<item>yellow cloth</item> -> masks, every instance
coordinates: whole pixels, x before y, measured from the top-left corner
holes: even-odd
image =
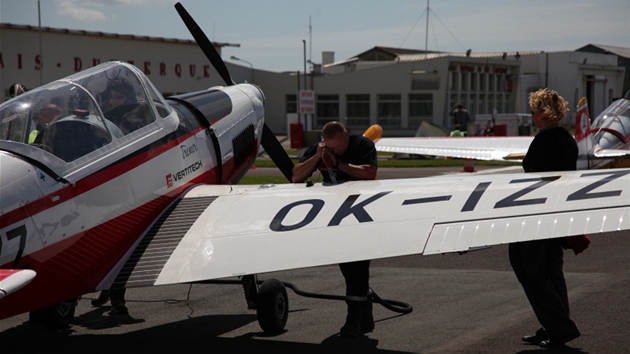
[[[38,130],[33,130],[29,135],[28,140],[28,144],[32,144],[36,138],[39,132]]]

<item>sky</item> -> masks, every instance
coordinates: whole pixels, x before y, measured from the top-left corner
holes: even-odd
[[[223,47],[222,56],[225,61],[270,71],[303,71],[305,60],[321,64],[323,51],[333,51],[335,61],[348,59],[377,46],[395,47],[461,53],[469,49],[475,52],[535,51],[571,51],[589,44],[600,44],[624,47],[630,47],[630,0],[434,0],[429,2],[429,12],[425,0],[180,0],[210,40],[223,43],[239,44],[241,47]],[[41,25],[46,27],[193,40],[173,6],[177,2],[170,0],[40,0]],[[38,0],[0,0],[0,22],[38,26]],[[232,55],[242,60],[233,60]]]

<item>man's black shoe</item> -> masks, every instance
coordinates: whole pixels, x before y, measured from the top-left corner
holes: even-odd
[[[546,332],[543,328],[539,328],[534,335],[529,335],[522,337],[522,340],[528,343],[537,345],[541,343],[543,341],[548,339]]]
[[[565,343],[548,339],[549,340],[544,340],[539,343],[539,345],[540,347],[549,349],[560,348],[565,347]]]
[[[91,303],[92,306],[99,307],[105,305],[109,300],[109,291],[102,291],[97,298],[92,300]]]
[[[565,342],[566,343],[581,336],[581,334],[578,332],[570,335],[564,336],[557,338],[550,338],[546,340],[541,341],[539,344],[540,347],[545,348],[553,349],[554,348],[561,348],[565,346]]]

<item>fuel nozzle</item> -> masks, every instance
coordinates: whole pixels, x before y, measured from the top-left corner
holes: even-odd
[[[325,152],[324,152],[322,156],[322,159],[325,166],[329,174],[331,181],[335,184],[337,184],[337,180],[335,174],[333,170],[333,163],[332,158],[329,153]]]

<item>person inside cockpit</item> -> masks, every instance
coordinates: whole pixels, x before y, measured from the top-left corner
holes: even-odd
[[[105,99],[105,103],[101,105],[102,110],[105,117],[113,122],[122,130],[125,135],[142,127],[153,119],[147,118],[148,113],[143,110],[144,105],[140,105],[137,100],[136,91],[130,82],[124,78],[117,78],[109,81],[106,89],[103,93]]]
[[[135,90],[126,78],[116,78],[109,81],[106,89],[103,94],[105,100],[101,107],[103,112],[108,119],[113,120],[122,116],[123,114],[128,112],[133,107],[131,106],[136,100]],[[122,108],[126,105],[128,105],[128,109]]]
[[[38,117],[36,127],[33,131],[30,132],[28,139],[28,143],[32,144],[35,140],[40,131],[48,124],[56,120],[61,116],[62,112],[61,108],[55,104],[50,103],[45,105],[41,107],[38,113]]]

